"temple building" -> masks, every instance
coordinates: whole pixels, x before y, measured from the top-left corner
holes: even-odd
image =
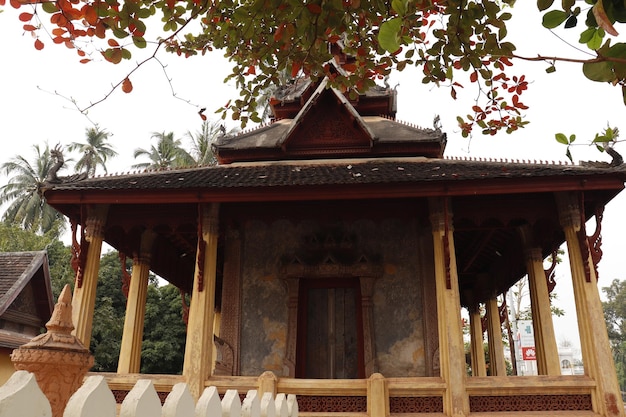
[[[10,355],[14,349],[26,343],[39,334],[51,316],[53,309],[53,305],[48,258],[46,251],[30,251],[28,252],[6,252],[0,253],[0,385],[4,384],[15,371]]]
[[[426,129],[395,121],[396,91],[380,87],[353,99],[322,82],[298,81],[278,92],[271,102],[275,117],[272,123],[232,137],[221,137],[215,147],[218,166],[145,172],[49,183],[44,193],[47,202],[69,218],[76,231],[77,272],[73,300],[75,333],[87,346],[90,339],[101,247],[104,241],[133,260],[118,372],[106,376],[111,387],[123,394],[139,377],[143,321],[149,270],[189,294],[185,359],[181,376],[151,375],[158,389],[165,392],[176,382],[185,380],[197,398],[205,386],[297,393],[300,413],[305,416],[409,416],[543,416],[547,415],[624,416],[597,285],[602,209],[624,188],[625,166],[608,164],[581,165],[450,159],[444,156],[446,136],[439,128]],[[549,281],[543,262],[563,244],[567,243],[581,342],[585,375],[562,375],[550,310]],[[527,274],[529,278],[538,376],[507,376],[498,297]],[[464,346],[462,309],[468,310],[471,344],[468,365]],[[595,217],[598,228],[590,234],[585,228],[586,221]]]

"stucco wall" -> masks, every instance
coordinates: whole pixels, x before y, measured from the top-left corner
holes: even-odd
[[[288,314],[286,289],[280,278],[281,260],[304,246],[307,237],[316,234],[323,236],[324,231],[332,229],[351,237],[357,251],[377,257],[382,261],[384,273],[374,284],[373,331],[376,354],[377,370],[387,377],[402,376],[425,376],[422,288],[422,275],[433,269],[424,267],[417,258],[420,251],[417,245],[429,239],[418,239],[418,228],[414,222],[403,219],[387,219],[378,221],[363,220],[326,225],[320,225],[313,222],[294,223],[284,220],[268,223],[253,221],[247,222],[243,230],[242,275],[241,375],[260,375],[263,371],[270,370],[281,376],[289,374],[283,362],[286,352]],[[422,261],[431,263],[430,259]]]

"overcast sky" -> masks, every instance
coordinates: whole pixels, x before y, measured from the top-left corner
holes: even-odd
[[[74,99],[81,108],[100,99],[109,91],[111,85],[121,81],[133,64],[112,65],[95,56],[95,62],[80,65],[75,53],[44,38],[46,45],[42,51],[35,50],[29,34],[24,35],[16,12],[7,6],[0,16],[0,140],[2,144],[0,163],[18,154],[30,157],[32,144],[66,144],[83,139],[85,129],[93,122],[112,132],[111,142],[121,155],[109,164],[109,172],[127,171],[134,162],[131,152],[138,147],[149,148],[151,132],[172,131],[180,138],[188,130],[195,131],[201,126],[198,109],[205,106],[209,117],[218,118],[211,113],[236,95],[234,85],[225,85],[223,80],[232,66],[217,52],[204,57],[182,58],[162,53],[159,57],[166,67],[165,71],[154,61],[131,77],[135,89],[130,95],[117,91],[102,103],[89,110],[88,118],[80,114],[69,99]],[[456,116],[468,114],[477,92],[468,86],[459,92],[457,102],[451,99],[448,90],[422,85],[418,70],[393,75],[389,82],[399,90],[398,119],[431,128],[434,116],[439,115],[448,137],[447,156],[456,156],[565,161],[565,148],[554,140],[554,133],[577,134],[578,142],[586,144],[608,123],[626,130],[625,108],[617,88],[585,80],[578,65],[561,63],[554,74],[546,75],[544,63],[517,63],[512,73],[525,74],[531,85],[520,99],[531,108],[526,112],[531,125],[512,135],[500,134],[494,137],[475,136],[471,141],[462,138],[456,126]],[[549,56],[584,56],[541,27],[541,17],[533,1],[518,2],[513,12],[514,18],[509,27],[509,37],[518,47],[518,54],[532,57],[539,54]],[[626,194],[615,199],[605,212],[603,229],[604,257],[600,265],[600,286],[608,285],[612,279],[625,277],[622,259]],[[557,304],[568,312],[568,319],[556,321],[557,338],[573,340],[577,337],[572,297],[567,277],[557,287],[559,298]],[[578,146],[573,149],[574,159],[610,160],[607,155],[599,153],[589,146]],[[617,149],[626,155],[626,147],[618,144]],[[172,97],[172,89],[177,93],[180,99]],[[226,127],[236,126],[231,120]],[[572,31],[574,43],[578,36]]]

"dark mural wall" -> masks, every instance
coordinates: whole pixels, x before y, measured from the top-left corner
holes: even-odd
[[[361,220],[320,224],[313,221],[302,221],[295,223],[285,220],[268,223],[257,221],[248,221],[243,230],[242,273],[242,292],[241,375],[258,375],[268,370],[279,376],[289,376],[289,369],[285,361],[287,350],[289,317],[286,286],[282,280],[282,265],[295,254],[305,262],[318,262],[325,256],[330,256],[331,261],[350,263],[355,255],[367,257],[367,261],[380,264],[382,275],[375,280],[372,297],[373,337],[375,352],[375,370],[388,377],[426,376],[424,333],[423,280],[432,278],[432,238],[429,230],[421,230],[414,221],[389,218],[379,221]]]

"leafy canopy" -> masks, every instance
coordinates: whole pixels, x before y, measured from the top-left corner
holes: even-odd
[[[225,118],[227,110],[244,125],[249,121],[261,121],[256,101],[263,90],[279,82],[280,74],[286,72],[293,77],[303,74],[315,78],[329,76],[334,86],[355,96],[395,69],[401,70],[410,65],[421,67],[424,82],[449,87],[453,99],[462,85],[454,76],[460,71],[470,74],[470,81],[481,91],[471,113],[457,120],[465,137],[477,126],[486,134],[494,134],[501,130],[511,132],[525,125],[521,112],[527,108],[520,98],[528,86],[525,75],[509,75],[515,57],[548,62],[548,72],[555,71],[554,62],[561,60],[579,62],[587,79],[619,85],[626,98],[626,43],[610,41],[618,35],[615,25],[626,21],[626,3],[622,0],[563,0],[555,5],[553,0],[537,0],[538,10],[545,11],[542,24],[548,29],[577,27],[580,18],[585,16],[579,41],[589,49],[589,59],[542,57],[523,58],[515,55],[516,45],[506,41],[507,25],[515,0],[224,0],[217,2],[201,0],[9,0],[14,7],[29,6],[19,17],[24,23],[24,30],[34,33],[36,49],[44,48],[43,34],[51,32],[53,42],[75,48],[82,62],[88,63],[94,48],[113,64],[131,58],[133,49],[154,48],[153,59],[159,48],[186,57],[221,48],[235,65],[229,78],[235,80],[242,96],[221,109]],[[328,63],[341,52],[352,57],[338,73]],[[133,71],[115,86],[126,92],[131,92]]]

